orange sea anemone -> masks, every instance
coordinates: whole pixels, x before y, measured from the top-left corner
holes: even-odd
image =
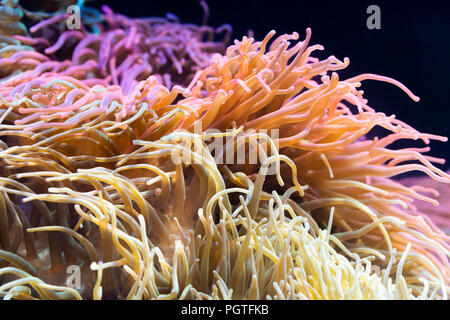
[[[450,176],[433,165],[444,161],[424,154],[429,148],[390,149],[390,145],[399,139],[447,141],[444,137],[422,133],[395,118],[373,110],[359,89],[363,80],[379,80],[396,85],[416,101],[420,100],[402,84],[390,78],[368,73],[342,80],[338,71],[349,66],[349,59],[340,60],[333,56],[321,61],[312,54],[324,47],[310,44],[311,30],[307,29],[301,42],[299,33],[277,36],[273,30],[260,42],[248,36],[236,41],[222,53],[208,53],[208,63],[182,73],[187,86],[169,84],[163,75],[137,72],[127,81],[114,81],[112,64],[117,50],[104,55],[99,47],[83,47],[90,58],[82,61],[57,60],[29,45],[25,48],[17,36],[7,36],[20,44],[1,40],[0,51],[13,53],[0,59],[0,64],[11,68],[0,84],[0,297],[10,299],[448,299],[450,238],[419,210],[413,210],[414,199],[438,205],[430,188],[405,185],[391,178],[413,170],[424,172],[438,183],[450,183]],[[372,139],[366,135],[377,125],[392,133]],[[67,269],[78,271],[79,282],[67,281]],[[143,63],[140,59],[122,68],[141,71]],[[125,17],[117,32],[132,32]]]

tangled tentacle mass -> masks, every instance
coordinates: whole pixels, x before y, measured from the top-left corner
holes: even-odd
[[[415,101],[420,100],[402,84],[390,78],[369,73],[342,80],[338,71],[349,66],[349,59],[340,60],[333,56],[323,60],[314,57],[314,51],[325,49],[320,45],[310,45],[311,31],[276,36],[273,30],[261,42],[247,36],[228,45],[232,29],[227,25],[217,28],[180,23],[176,17],[130,19],[104,7],[102,12],[82,7],[82,29],[69,31],[65,26],[66,12],[61,10],[51,13],[26,11],[15,1],[1,1],[0,62],[0,298],[9,299],[448,299],[450,236],[437,227],[427,214],[413,205],[417,200],[438,206],[436,190],[422,186],[405,186],[392,177],[411,171],[420,171],[441,184],[450,183],[450,176],[434,166],[444,161],[424,154],[429,148],[394,149],[390,146],[399,139],[447,141],[445,137],[420,132],[392,116],[381,113],[369,106],[360,89],[361,81],[378,80],[396,85]],[[374,127],[383,127],[389,135],[371,138],[367,135]],[[68,270],[77,270],[81,283],[67,282]],[[20,21],[25,14],[34,22],[29,29]]]

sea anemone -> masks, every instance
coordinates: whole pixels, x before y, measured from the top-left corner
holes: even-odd
[[[0,267],[0,297],[10,299],[448,299],[450,239],[427,215],[411,205],[416,199],[438,205],[431,188],[404,185],[392,178],[405,172],[421,171],[439,183],[450,183],[450,176],[432,164],[444,161],[424,154],[429,148],[388,148],[398,139],[447,141],[444,137],[423,133],[392,117],[373,110],[359,89],[363,80],[378,80],[396,85],[415,101],[419,99],[402,84],[388,77],[366,74],[342,80],[337,73],[349,65],[349,59],[340,60],[333,56],[321,61],[312,54],[324,47],[310,44],[311,30],[307,29],[302,42],[298,33],[277,36],[273,30],[260,42],[247,35],[226,48],[230,27],[217,28],[182,24],[172,18],[130,19],[105,8],[99,19],[91,21],[92,30],[61,31],[52,44],[40,37],[8,35],[1,44],[0,66],[6,66],[0,82]],[[77,267],[82,281],[78,287],[66,282],[67,269]],[[30,29],[32,35],[52,26],[46,19]],[[391,133],[374,139],[367,135],[377,126]],[[223,41],[214,41],[215,34],[228,31]]]

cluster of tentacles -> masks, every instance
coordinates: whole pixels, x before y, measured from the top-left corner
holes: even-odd
[[[217,29],[182,24],[170,18],[132,19],[118,15],[106,7],[89,30],[63,31],[64,14],[56,14],[32,27],[28,36],[3,31],[0,41],[0,297],[7,299],[448,299],[450,236],[439,229],[424,212],[416,211],[412,201],[425,201],[437,205],[435,190],[419,186],[405,187],[391,177],[418,169],[441,183],[450,183],[450,176],[433,165],[444,161],[423,154],[428,148],[393,149],[388,147],[399,139],[421,140],[427,145],[431,139],[445,141],[444,137],[421,133],[406,124],[369,107],[359,87],[364,79],[382,80],[397,85],[413,99],[418,100],[405,86],[387,77],[366,74],[343,80],[335,72],[348,66],[349,60],[340,61],[334,55],[322,61],[311,55],[324,47],[310,44],[311,32],[308,28],[302,41],[297,33],[275,37],[272,31],[261,42],[245,36],[221,52],[223,42],[213,42]],[[366,136],[377,125],[392,133],[372,139]],[[79,270],[80,283],[67,281],[68,270]],[[53,41],[38,33],[63,29]]]

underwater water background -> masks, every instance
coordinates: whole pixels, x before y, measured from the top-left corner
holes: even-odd
[[[312,31],[311,44],[322,44],[326,49],[314,55],[323,58],[334,55],[341,60],[345,57],[350,57],[350,66],[338,72],[342,80],[363,73],[372,73],[391,77],[403,83],[415,94],[422,99],[417,103],[411,100],[402,90],[391,84],[375,81],[364,81],[362,85],[369,106],[388,115],[395,114],[397,118],[423,132],[446,136],[450,136],[450,88],[448,78],[450,74],[450,4],[446,1],[365,1],[352,1],[252,0],[207,0],[210,11],[208,25],[215,27],[229,23],[233,29],[232,39],[238,39],[247,34],[248,30],[253,30],[256,40],[262,40],[269,31],[274,29],[278,35],[298,31],[302,40],[306,28],[310,27]],[[86,1],[88,6],[99,8],[105,3],[116,12],[132,17],[165,16],[168,12],[177,15],[182,23],[202,24],[203,12],[198,0],[173,1],[111,0]],[[447,163],[438,167],[445,170],[450,169],[450,143],[432,141],[430,155],[447,159]],[[368,30],[366,22],[370,15],[366,10],[371,5],[378,5],[381,13],[381,29]],[[404,144],[398,142],[392,147],[424,146],[421,142]],[[375,129],[369,135],[385,135],[384,129]],[[32,6],[35,0],[23,0],[23,4]]]

